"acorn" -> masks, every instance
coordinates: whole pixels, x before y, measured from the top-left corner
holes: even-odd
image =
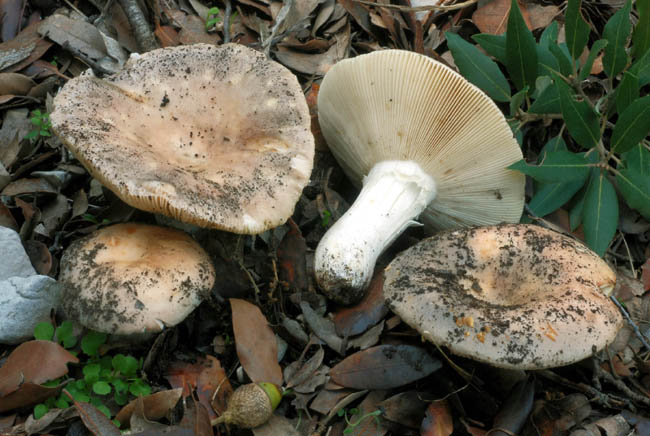
[[[213,426],[223,423],[227,425],[233,425],[247,429],[258,427],[268,421],[277,407],[281,400],[282,394],[276,384],[264,382],[242,385],[234,391],[229,400],[227,410],[219,417],[211,421]]]

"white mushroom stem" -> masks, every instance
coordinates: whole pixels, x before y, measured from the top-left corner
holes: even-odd
[[[349,303],[357,299],[370,280],[378,257],[408,226],[417,224],[414,220],[436,196],[436,184],[432,177],[425,173],[416,162],[409,161],[384,161],[375,165],[365,178],[363,187],[357,199],[347,212],[329,229],[320,242],[315,253],[315,273],[318,284],[326,292],[335,289],[350,289],[349,299],[339,293],[336,299],[343,303]]]

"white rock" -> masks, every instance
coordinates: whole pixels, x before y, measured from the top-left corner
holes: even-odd
[[[25,251],[17,232],[9,228],[0,226],[0,251],[2,254],[0,261],[0,280],[6,280],[11,277],[27,277],[35,275],[36,273]]]
[[[34,329],[39,322],[48,321],[50,310],[59,306],[60,284],[50,277],[41,275],[33,275],[29,277],[12,277],[6,280],[0,281],[0,343],[16,344],[32,338]]]

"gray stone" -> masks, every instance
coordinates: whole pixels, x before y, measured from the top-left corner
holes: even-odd
[[[0,253],[2,253],[0,259],[0,281],[9,279],[11,277],[28,277],[36,274],[36,273],[25,251],[19,236],[14,230],[9,228],[0,226]]]
[[[51,308],[58,308],[61,285],[50,277],[39,275],[33,275],[29,277],[12,277],[6,280],[0,281],[0,343],[13,344],[20,343],[33,337],[34,328],[39,322],[48,321]]]

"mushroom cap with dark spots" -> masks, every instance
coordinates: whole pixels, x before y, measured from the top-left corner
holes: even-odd
[[[62,305],[67,317],[93,330],[121,335],[154,333],[179,323],[208,296],[215,282],[215,271],[208,254],[188,235],[178,230],[150,225],[127,223],[106,227],[72,243],[64,253],[61,260],[60,282],[64,285]]]
[[[257,51],[237,44],[214,45],[196,44],[155,50],[132,57],[120,72],[105,79],[96,78],[90,73],[70,80],[55,97],[51,118],[53,130],[93,176],[127,203],[139,209],[162,214],[187,223],[239,233],[254,234],[282,224],[293,212],[295,204],[309,179],[313,163],[314,143],[307,104],[297,79],[289,70]]]
[[[615,285],[616,276],[608,264],[581,243],[564,235],[533,225],[504,224],[493,226],[442,232],[404,251],[385,269],[384,295],[390,308],[425,338],[437,344],[447,346],[453,353],[500,367],[523,369],[537,369],[566,365],[583,359],[612,342],[622,324],[622,316],[608,297]]]

